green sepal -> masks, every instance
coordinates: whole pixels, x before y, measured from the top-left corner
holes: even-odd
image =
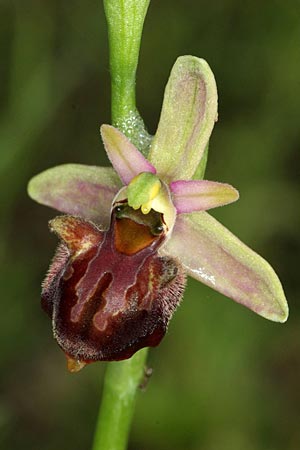
[[[159,175],[167,182],[175,180],[188,180],[192,178],[202,158],[209,140],[214,124],[217,119],[217,89],[213,73],[205,60],[188,55],[179,57],[173,67],[166,87],[161,115],[157,131],[152,143],[148,159],[156,168]]]
[[[53,208],[62,212],[79,216],[93,221],[105,227],[109,225],[111,205],[114,197],[122,185],[116,173],[112,168],[104,167],[90,166],[78,164],[65,164],[48,169],[32,178],[28,185],[28,193],[31,198],[39,203]]]

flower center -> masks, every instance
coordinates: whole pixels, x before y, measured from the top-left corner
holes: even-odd
[[[123,187],[118,193],[114,199],[112,207],[128,204],[128,207],[140,214],[139,222],[144,215],[147,222],[148,220],[148,216],[154,212],[162,214],[162,222],[166,235],[170,235],[174,225],[176,217],[176,210],[173,204],[168,186],[154,174],[147,172],[142,172],[133,178],[128,185]]]

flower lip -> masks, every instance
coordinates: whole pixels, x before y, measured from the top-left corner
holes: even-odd
[[[51,222],[51,227],[63,241],[54,259],[43,286],[42,299],[44,308],[52,320],[54,337],[67,356],[69,370],[76,372],[86,364],[95,361],[105,361],[126,359],[144,346],[156,346],[164,336],[168,323],[182,296],[186,278],[182,268],[171,258],[162,258],[156,253],[165,237],[163,232],[157,235],[152,234],[147,224],[141,224],[125,216],[132,214],[144,222],[162,215],[153,211],[146,215],[125,205],[113,208],[110,228],[103,232],[90,222],[76,216],[59,216]],[[90,245],[82,252],[76,252],[87,239]]]

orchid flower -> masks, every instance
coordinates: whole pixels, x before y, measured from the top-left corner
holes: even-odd
[[[197,179],[213,127],[217,117],[217,90],[213,74],[204,60],[190,56],[182,56],[176,61],[166,87],[160,121],[146,158],[121,131],[109,125],[102,125],[101,133],[105,149],[113,168],[68,164],[49,169],[34,177],[29,184],[29,195],[38,202],[68,214],[57,217],[50,222],[50,227],[62,241],[43,285],[42,305],[52,319],[55,337],[67,356],[70,370],[78,370],[87,363],[96,360],[115,360],[127,358],[142,347],[158,345],[165,333],[170,319],[183,294],[186,274],[198,280],[270,320],[284,322],[288,316],[288,307],[280,281],[269,264],[205,211],[236,201],[239,197],[237,190],[228,184]]]

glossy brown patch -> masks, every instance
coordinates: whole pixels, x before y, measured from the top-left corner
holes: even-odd
[[[128,255],[132,255],[150,246],[152,242],[154,242],[156,238],[151,232],[148,226],[137,223],[130,219],[125,218],[120,220],[117,219],[115,225],[115,247],[120,253],[124,253]]]

